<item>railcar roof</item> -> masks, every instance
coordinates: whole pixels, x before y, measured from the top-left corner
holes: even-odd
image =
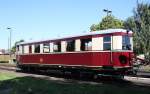
[[[36,43],[45,41],[56,40],[68,38],[79,37],[92,35],[103,34],[109,34],[113,33],[122,32],[126,33],[127,31],[126,29],[105,29],[107,30],[102,30],[91,32],[82,33],[75,35],[71,35],[62,37],[49,39],[45,40],[41,40],[35,41],[23,42],[16,45],[22,44],[25,44]],[[132,33],[132,31],[128,31],[130,33]]]

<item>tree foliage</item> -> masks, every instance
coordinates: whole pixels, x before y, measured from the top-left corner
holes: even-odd
[[[123,28],[124,27],[123,23],[124,22],[120,20],[115,18],[115,17],[111,15],[107,15],[109,16],[104,17],[100,23],[98,24],[93,24],[90,28],[91,32],[92,31],[102,30],[110,28],[116,29],[114,28]]]
[[[135,31],[135,26],[136,26],[134,17],[132,16],[133,17],[128,17],[124,22],[124,28],[128,30]]]
[[[129,17],[124,23],[124,27],[127,29],[129,29],[133,31],[134,31],[134,38],[133,36],[134,42],[134,50],[136,54],[144,54],[146,59],[149,61],[150,61],[150,4],[146,3],[147,4],[142,3],[138,3],[137,6],[134,11],[134,15],[133,17]]]
[[[136,27],[135,18],[133,15],[132,17],[128,17],[124,22],[124,28],[128,30],[130,30],[134,32],[133,35],[133,39],[134,43],[133,48],[135,49],[133,49],[136,54],[140,54],[143,53],[142,47],[141,46],[138,42],[137,39],[138,41],[137,33],[134,31],[136,31]]]
[[[137,44],[135,45],[141,49],[138,50],[142,50],[144,54],[146,59],[150,61],[150,4],[146,3],[148,4],[141,3],[136,5],[138,6],[137,7],[135,11],[134,11],[135,27],[135,31],[136,31],[135,33],[136,37],[135,37],[136,39],[135,43]]]

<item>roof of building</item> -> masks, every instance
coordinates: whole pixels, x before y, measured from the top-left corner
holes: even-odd
[[[33,41],[18,43],[21,44],[27,44],[39,42],[46,41],[55,40],[67,38],[78,37],[91,35],[104,34],[109,34],[113,33],[122,32],[126,33],[128,31],[128,33],[132,33],[132,31],[129,31],[124,29],[105,29],[107,30],[102,30],[91,32],[87,32],[74,35],[70,35],[62,37],[49,39],[45,40],[41,40]]]

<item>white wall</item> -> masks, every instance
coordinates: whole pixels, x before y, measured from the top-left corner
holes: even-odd
[[[53,43],[50,43],[50,52],[53,52]]]
[[[65,41],[61,41],[61,52],[66,52],[66,50],[67,42]]]
[[[22,54],[22,47],[23,46],[19,45],[19,49],[18,54]]]
[[[92,50],[103,50],[103,37],[95,37],[97,38],[92,38]]]
[[[133,49],[133,37],[130,37],[131,49],[132,51]]]
[[[40,44],[40,53],[43,53],[43,44]]]
[[[112,43],[114,44],[112,45],[113,47],[112,46],[113,49],[114,50],[121,50],[122,48],[122,36],[113,36],[112,42],[113,41]]]
[[[76,39],[75,42],[75,51],[80,51],[81,44],[81,40],[80,39]]]
[[[29,53],[29,47],[30,46],[26,45],[24,47],[24,53]]]
[[[35,50],[35,46],[33,44],[32,47],[32,53],[36,53],[33,51]]]

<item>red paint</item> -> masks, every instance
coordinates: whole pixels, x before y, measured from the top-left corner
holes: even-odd
[[[111,56],[111,52],[82,52],[84,53],[81,52],[77,53],[66,53],[50,54],[36,54],[20,55],[19,57],[17,56],[18,59],[21,64],[28,64],[32,63],[45,64],[55,64],[68,65],[72,65],[77,66],[75,65],[90,66],[108,66],[121,67],[130,66],[132,65],[128,62],[130,62],[130,53],[132,52],[113,52],[112,55],[112,60],[113,60],[112,64],[110,60]],[[127,57],[128,59],[126,64],[121,64],[119,60],[119,56],[122,55],[123,55]]]

